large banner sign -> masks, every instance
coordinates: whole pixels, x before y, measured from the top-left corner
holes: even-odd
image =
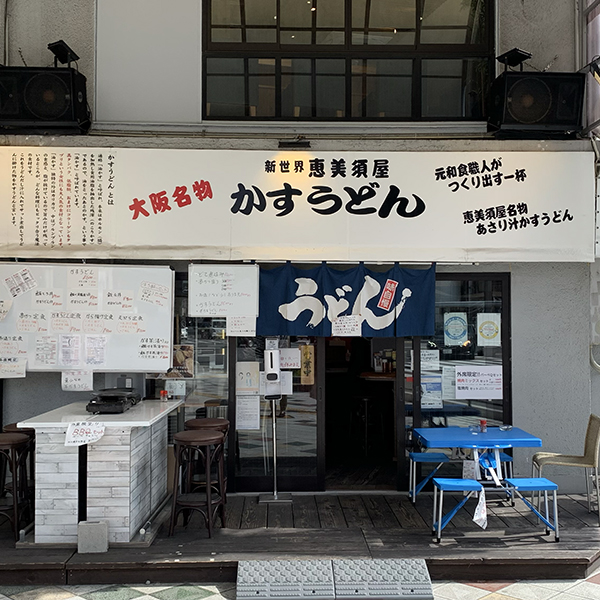
[[[0,257],[187,259],[194,260],[266,260],[374,262],[427,262],[594,261],[595,203],[593,152],[371,152],[127,149],[103,148],[0,147],[0,200],[5,217],[0,226]]]
[[[430,336],[434,334],[435,306],[435,266],[420,270],[395,267],[384,272],[373,272],[362,265],[346,270],[338,270],[325,265],[309,269],[299,269],[288,264],[270,270],[260,269],[260,303],[257,331],[257,335],[295,335],[330,336],[334,334],[339,321],[349,322],[343,332],[366,337]]]

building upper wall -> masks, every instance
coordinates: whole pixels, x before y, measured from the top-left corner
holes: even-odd
[[[94,105],[97,58],[95,53],[96,37],[96,0],[56,0],[51,3],[43,0],[21,0],[8,3],[8,55],[3,62],[8,66],[50,66],[54,58],[47,48],[47,44],[61,39],[65,40],[80,57],[78,68],[88,79],[88,97],[94,116],[96,112]],[[576,18],[575,3],[562,0],[503,0],[497,3],[497,35],[496,46],[498,54],[516,46],[533,54],[527,70],[572,71],[576,69]],[[183,56],[162,39],[159,28],[148,28],[148,53],[154,48],[156,53],[148,65],[138,65],[130,53],[122,56],[123,63],[131,60],[130,85],[141,73],[152,76],[156,92],[160,94],[161,80],[159,70],[163,69],[166,82],[171,72],[180,70],[196,81],[198,80],[198,56],[192,56],[194,45]],[[139,18],[164,12],[164,0],[144,0],[144,12]],[[115,32],[123,36],[127,30],[122,23],[114,22]],[[178,0],[168,6],[192,7],[193,2]],[[124,110],[119,122],[127,122],[135,117],[134,113],[129,114]],[[124,11],[128,18],[137,19],[135,11]],[[126,90],[127,80],[118,80],[117,84]],[[197,107],[190,105],[189,109],[193,114]],[[200,27],[198,22],[192,24],[191,28]],[[3,9],[6,0],[1,0]],[[0,34],[4,38],[4,30]]]

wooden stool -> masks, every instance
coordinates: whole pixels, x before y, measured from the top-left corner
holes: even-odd
[[[223,453],[225,453],[230,425],[229,419],[221,418],[198,418],[187,420],[184,424],[184,430],[207,430],[218,431],[224,434],[224,448]],[[227,475],[225,471],[222,479],[223,487],[218,490],[218,493],[222,496],[225,503],[227,502],[226,494],[227,486]],[[214,478],[211,474],[211,482],[214,486],[218,486],[218,476]],[[199,482],[194,482],[194,488],[198,485],[204,485],[204,481]]]
[[[175,468],[173,491],[173,500],[171,520],[169,535],[173,534],[178,515],[181,511],[185,511],[184,516],[184,526],[189,520],[191,510],[199,511],[204,517],[209,537],[212,537],[212,528],[214,519],[218,512],[224,526],[224,499],[220,491],[224,489],[224,469],[223,464],[224,436],[222,432],[211,430],[189,430],[174,434]],[[194,491],[193,481],[194,467],[197,463],[202,464],[204,475],[204,492]],[[214,464],[217,474],[217,487],[212,484],[210,474]]]
[[[2,496],[12,495],[12,503],[7,503],[0,507],[0,513],[10,520],[13,526],[14,538],[18,541],[20,524],[23,514],[20,507],[29,508],[29,502],[27,484],[27,452],[30,446],[30,437],[24,434],[16,433],[0,433],[0,483]],[[9,472],[13,480],[7,484],[6,477]]]
[[[17,427],[17,423],[12,423],[4,426],[2,431],[5,433],[15,433],[28,435],[31,443],[28,456],[29,460],[29,478],[33,483],[35,480],[35,428],[21,428]]]

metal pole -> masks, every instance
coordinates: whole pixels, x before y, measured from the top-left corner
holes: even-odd
[[[277,486],[277,443],[276,420],[276,400],[274,397],[271,401],[272,413],[272,421],[273,455],[273,496],[276,501],[278,497]]]
[[[278,399],[281,400],[281,396],[277,396],[271,397],[272,421],[273,453],[273,494],[260,495],[258,501],[260,503],[278,502],[282,503],[287,502],[292,502],[292,497],[290,493],[279,494],[277,488],[277,441],[276,418],[276,403]]]

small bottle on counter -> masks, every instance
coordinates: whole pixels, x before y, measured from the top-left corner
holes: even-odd
[[[479,428],[481,433],[483,433],[487,432],[487,420],[485,419],[481,419],[479,424],[480,426]]]
[[[163,390],[160,391],[160,400],[165,402],[168,401],[168,391],[163,389]]]

